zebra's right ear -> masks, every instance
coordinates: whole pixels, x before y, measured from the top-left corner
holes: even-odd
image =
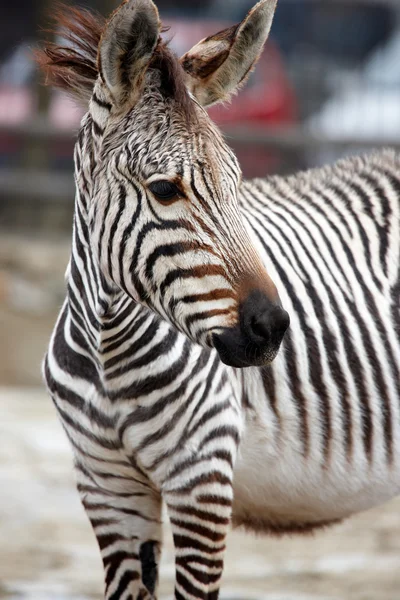
[[[146,71],[158,42],[161,28],[158,11],[152,0],[125,0],[121,6],[112,14],[104,29],[99,46],[98,60],[99,72],[104,82],[108,88],[117,106],[122,106],[128,102],[134,102],[139,94]]]

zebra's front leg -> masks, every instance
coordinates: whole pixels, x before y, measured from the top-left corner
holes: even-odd
[[[167,504],[174,539],[176,562],[175,600],[218,600],[225,550],[225,541],[230,526],[233,496],[232,480],[233,470],[233,454],[229,450],[229,441],[226,449],[202,456],[185,464],[185,476],[176,477],[172,475],[163,490],[163,496]],[[178,472],[183,467],[177,467]]]
[[[76,464],[78,476],[78,489],[84,507],[93,527],[100,549],[105,572],[105,600],[155,600],[158,582],[158,571],[162,544],[161,495],[145,482],[109,473],[90,472],[82,464]]]

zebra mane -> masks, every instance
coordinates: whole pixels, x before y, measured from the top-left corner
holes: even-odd
[[[81,103],[87,104],[92,95],[94,85],[99,74],[98,57],[98,48],[107,20],[100,14],[89,10],[60,4],[54,14],[54,26],[45,32],[58,37],[61,42],[47,42],[43,47],[34,51],[35,59],[45,76],[45,84],[63,89],[72,95]],[[159,71],[161,75],[160,82],[163,93],[177,100],[187,118],[193,117],[193,104],[186,87],[184,70],[177,56],[169,49],[168,43],[160,38],[149,67]],[[168,31],[168,28],[163,28],[162,32]]]
[[[61,44],[54,42],[49,42],[42,48],[35,51],[35,58],[45,76],[45,84],[63,89],[72,94],[79,101],[88,102],[93,92],[93,87],[98,75],[97,57],[99,44],[106,21],[102,15],[90,11],[86,9],[63,5],[59,5],[54,16],[54,26],[46,32],[62,39]]]

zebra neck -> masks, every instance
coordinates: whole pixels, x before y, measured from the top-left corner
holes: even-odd
[[[148,309],[138,304],[104,275],[99,264],[96,250],[91,239],[90,226],[91,212],[96,195],[95,182],[97,169],[101,167],[102,142],[112,106],[100,83],[96,84],[89,111],[84,118],[75,148],[75,168],[76,190],[72,251],[67,279],[68,285],[67,304],[70,339],[79,339],[78,343],[97,371],[98,379],[106,389],[114,387],[115,379],[113,375],[124,362],[134,363],[145,347],[157,337],[177,338],[178,334],[172,327]],[[159,350],[160,356],[166,353]]]
[[[108,363],[111,359],[112,366],[117,366],[120,360],[124,360],[128,351],[130,359],[134,360],[137,353],[141,351],[141,346],[149,342],[148,336],[143,343],[139,343],[143,331],[156,332],[161,319],[149,310],[138,304],[126,294],[108,282],[101,272],[93,256],[89,245],[82,243],[80,236],[82,228],[76,221],[68,279],[67,306],[68,310],[70,337],[77,337],[74,333],[78,332],[80,340],[85,340],[85,352],[95,365],[99,378],[105,383],[107,376]]]
[[[85,338],[85,352],[92,360],[96,367],[100,381],[106,379],[107,361],[112,353],[114,365],[121,349],[132,344],[131,358],[135,357],[136,352],[134,343],[139,329],[143,330],[143,324],[146,323],[147,330],[154,331],[158,326],[151,327],[152,322],[156,324],[160,319],[153,313],[140,305],[108,279],[104,275],[100,268],[90,237],[90,231],[85,204],[87,181],[82,172],[77,170],[77,193],[74,220],[71,258],[67,278],[68,288],[67,301],[71,338],[72,330],[79,331],[81,341]]]
[[[67,275],[68,292],[67,301],[71,318],[87,336],[93,353],[97,353],[101,347],[101,335],[105,321],[108,326],[118,312],[118,308],[123,304],[135,304],[127,297],[110,281],[106,279],[100,268],[90,235],[90,220],[96,193],[95,186],[96,172],[101,162],[101,150],[104,134],[112,106],[100,82],[97,82],[89,107],[89,111],[83,118],[74,153],[76,191],[71,258]]]

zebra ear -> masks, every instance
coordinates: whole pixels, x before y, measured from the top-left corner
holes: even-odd
[[[157,9],[152,0],[125,0],[121,6],[113,13],[106,25],[100,41],[98,57],[99,71],[103,81],[107,86],[117,105],[121,106],[128,101],[134,101],[139,93],[144,76],[158,42],[161,26]]]
[[[221,101],[225,101],[243,85],[261,55],[265,43],[269,34],[276,6],[277,0],[261,0],[248,14],[240,24],[222,31],[201,41],[181,58],[181,63],[187,75],[187,85],[189,89],[201,104],[206,107]]]

